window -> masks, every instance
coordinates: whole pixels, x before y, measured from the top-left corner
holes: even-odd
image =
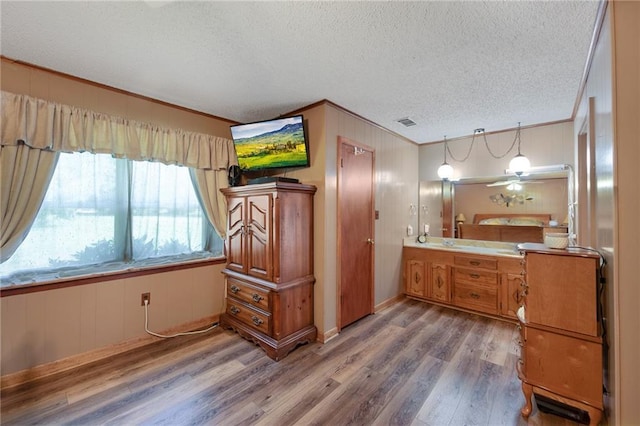
[[[222,241],[204,216],[191,182],[188,168],[149,162],[136,162],[124,159],[116,159],[109,155],[84,153],[62,153],[39,213],[27,237],[12,257],[0,265],[0,277],[5,285],[37,281],[60,277],[128,268],[133,264],[137,266],[160,264],[182,260],[222,255]]]

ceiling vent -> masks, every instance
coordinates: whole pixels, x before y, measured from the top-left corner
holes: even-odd
[[[408,118],[402,118],[395,121],[405,126],[406,127],[410,127],[416,125],[416,123],[412,120]]]

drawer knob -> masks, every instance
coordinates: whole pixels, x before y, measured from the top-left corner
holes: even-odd
[[[262,325],[264,321],[256,316],[252,316],[251,318],[253,323],[257,326]]]
[[[257,303],[264,299],[263,298],[263,297],[256,293],[253,293],[252,297],[253,301]]]
[[[230,291],[234,294],[237,294],[240,290],[240,288],[235,285],[232,284],[230,287]]]
[[[469,277],[476,279],[480,278],[480,275],[478,274],[473,273],[468,275],[471,276]]]
[[[231,306],[230,311],[232,314],[237,315],[240,311],[240,309],[235,306]]]
[[[479,266],[480,264],[480,262],[478,261],[470,261],[469,263],[474,266]]]
[[[476,293],[472,293],[474,292],[470,293],[470,297],[474,299],[480,299],[480,295]]]

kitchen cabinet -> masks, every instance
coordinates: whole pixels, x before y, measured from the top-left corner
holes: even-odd
[[[532,395],[539,395],[570,407],[586,412],[592,425],[600,423],[603,407],[603,348],[599,293],[600,255],[594,251],[576,248],[561,250],[548,249],[543,244],[523,244],[518,247],[525,253],[525,277],[522,287],[522,305],[518,310],[521,333],[521,356],[518,366],[518,373],[525,398],[525,404],[521,410],[523,416],[528,417],[532,411]]]
[[[259,345],[273,359],[280,360],[298,345],[314,341],[317,334],[314,319],[313,287],[315,282],[313,267],[313,197],[316,190],[315,186],[281,182],[266,183],[221,189],[227,200],[228,218],[226,247],[227,264],[223,272],[226,279],[226,312],[220,316],[220,325],[224,328],[233,329],[243,337]]]

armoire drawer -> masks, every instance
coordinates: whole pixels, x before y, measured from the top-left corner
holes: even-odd
[[[229,277],[227,280],[227,293],[228,297],[232,297],[243,301],[251,305],[259,308],[265,311],[271,311],[270,306],[270,293],[269,291],[259,287],[251,285],[242,281]]]
[[[255,329],[270,336],[271,333],[271,315],[267,313],[252,307],[243,302],[233,298],[227,298],[227,307],[226,312],[231,316],[236,318]]]

